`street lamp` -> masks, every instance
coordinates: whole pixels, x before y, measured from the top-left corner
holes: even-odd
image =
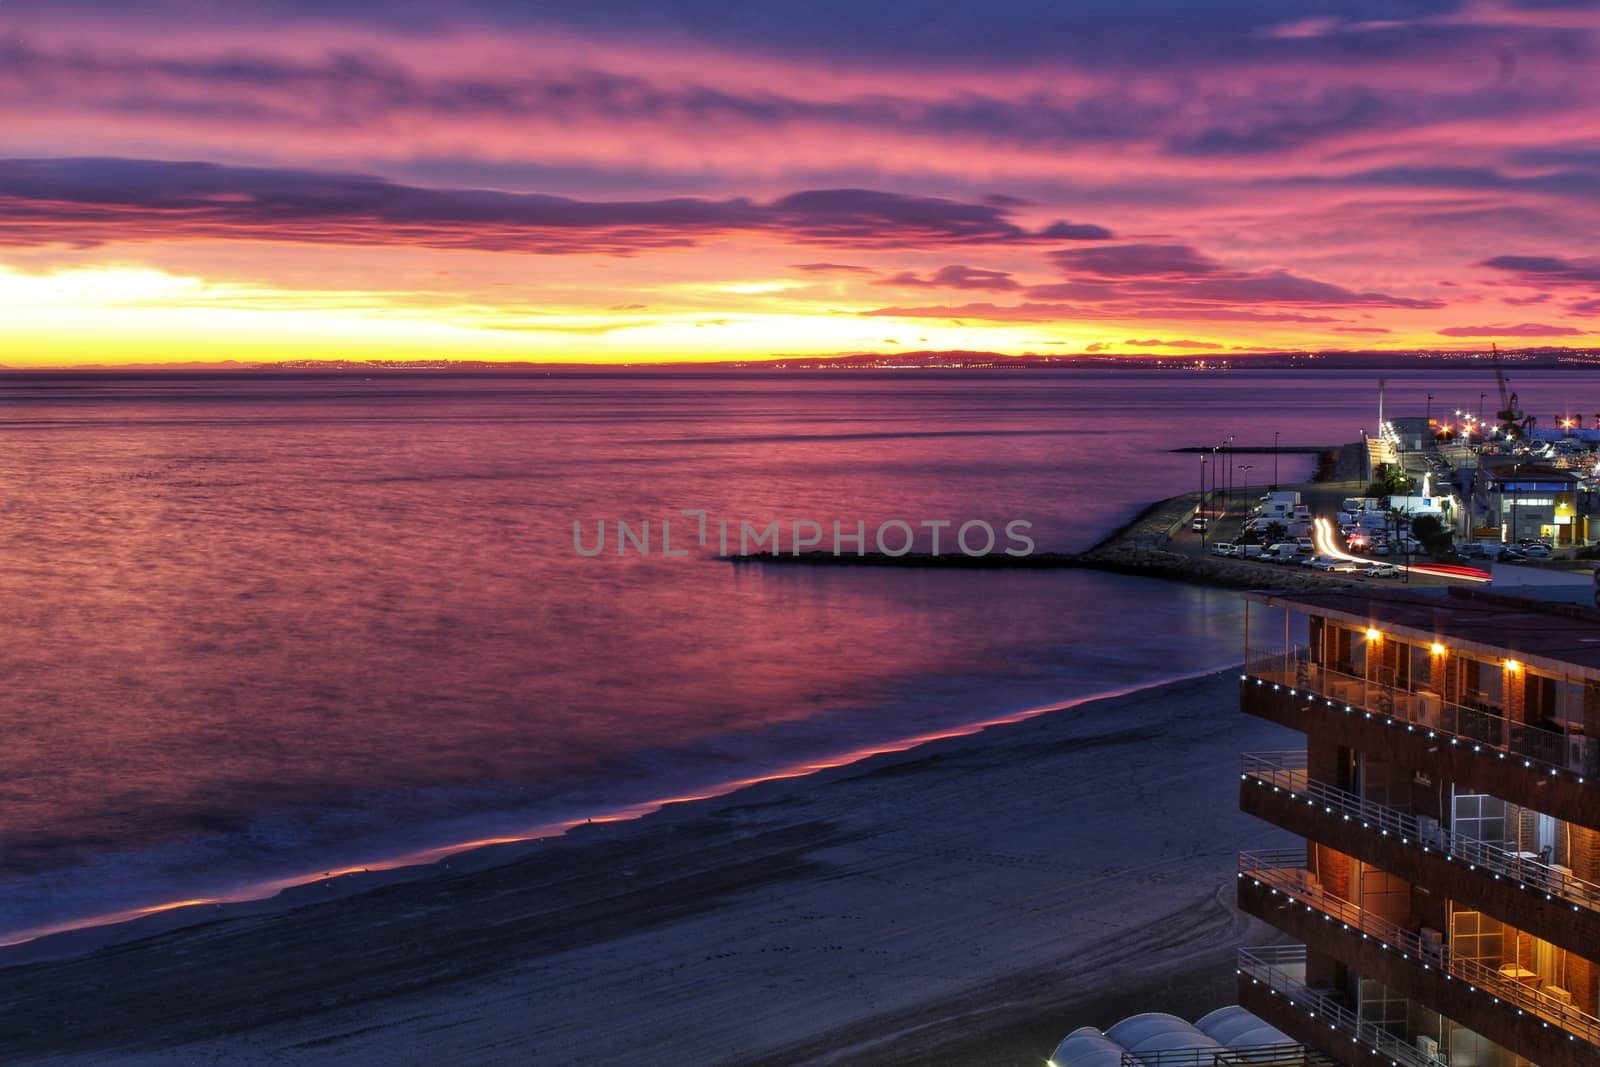
[[[1201,518],[1202,549],[1205,545],[1208,523],[1205,517],[1205,513],[1207,456],[1202,453],[1200,457],[1200,481],[1199,504],[1197,508],[1196,515]]]
[[[1229,507],[1231,506],[1233,485],[1232,482],[1232,466],[1230,463],[1228,474],[1228,486],[1226,495]],[[1235,439],[1235,435],[1230,434],[1227,439],[1226,444],[1230,445]]]
[[[1253,464],[1239,464],[1236,468],[1243,473],[1243,486],[1245,490],[1246,498],[1246,508],[1248,509],[1249,505],[1249,477],[1248,472],[1253,469]],[[1246,517],[1248,517],[1248,510],[1246,510]]]

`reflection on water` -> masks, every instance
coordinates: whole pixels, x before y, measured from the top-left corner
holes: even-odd
[[[1236,434],[1241,442],[1353,439],[1372,394],[1362,377],[1298,427],[1293,376],[1088,375],[1050,378],[788,379],[129,379],[0,381],[0,594],[9,654],[0,663],[6,744],[0,747],[0,930],[180,896],[209,896],[239,884],[612,810],[1060,700],[1230,662],[1240,650],[1238,598],[1229,593],[1079,572],[984,572],[734,567],[705,558],[578,557],[572,550],[572,520],[631,519],[692,508],[753,522],[794,517],[872,527],[884,519],[1029,519],[1041,550],[1083,547],[1149,500],[1197,483],[1197,457],[1164,450]],[[1284,480],[1305,474],[1307,457],[1281,457]]]

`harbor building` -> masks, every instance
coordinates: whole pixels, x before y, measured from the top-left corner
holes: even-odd
[[[1344,1064],[1365,1067],[1573,1067],[1600,1063],[1600,610],[1472,590],[1413,592],[1345,590],[1247,596],[1257,632],[1282,624],[1283,644],[1249,649],[1240,681],[1241,709],[1305,734],[1303,750],[1244,754],[1239,780],[1241,809],[1305,840],[1303,846],[1239,857],[1239,908],[1284,933],[1293,943],[1241,950],[1237,970],[1239,1003],[1262,1020]]]
[[[1581,479],[1575,471],[1501,457],[1483,464],[1477,481],[1478,511],[1488,526],[1496,527],[1501,541],[1513,543],[1526,538],[1540,538],[1558,547],[1589,544],[1591,516],[1580,509]]]

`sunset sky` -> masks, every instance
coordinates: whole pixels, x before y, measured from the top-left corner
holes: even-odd
[[[1182,0],[923,2],[888,0],[428,3],[0,0],[0,364],[15,365],[320,358],[428,358],[611,361],[718,359],[955,348],[1047,353],[1225,354],[1236,349],[1600,345],[1600,3],[1373,0],[1311,4]]]

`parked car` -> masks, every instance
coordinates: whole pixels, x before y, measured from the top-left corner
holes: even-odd
[[[1217,542],[1212,545],[1212,551],[1216,556],[1231,557],[1237,555],[1237,547],[1234,543],[1226,542]]]
[[[1397,578],[1400,574],[1399,568],[1390,564],[1376,564],[1366,568],[1363,572],[1365,576],[1375,578]]]
[[[1546,559],[1551,558],[1553,551],[1549,546],[1540,543],[1536,543],[1527,546],[1523,551],[1527,559]]]
[[[1353,561],[1345,560],[1334,561],[1334,564],[1328,569],[1333,573],[1357,573],[1363,570],[1363,566]]]
[[[1517,546],[1509,545],[1505,545],[1501,549],[1497,558],[1501,561],[1515,562],[1520,561],[1525,561],[1528,557],[1525,551]]]
[[[1198,532],[1202,532],[1208,530],[1208,519],[1203,516],[1197,515],[1192,519],[1191,526],[1191,530]]]

